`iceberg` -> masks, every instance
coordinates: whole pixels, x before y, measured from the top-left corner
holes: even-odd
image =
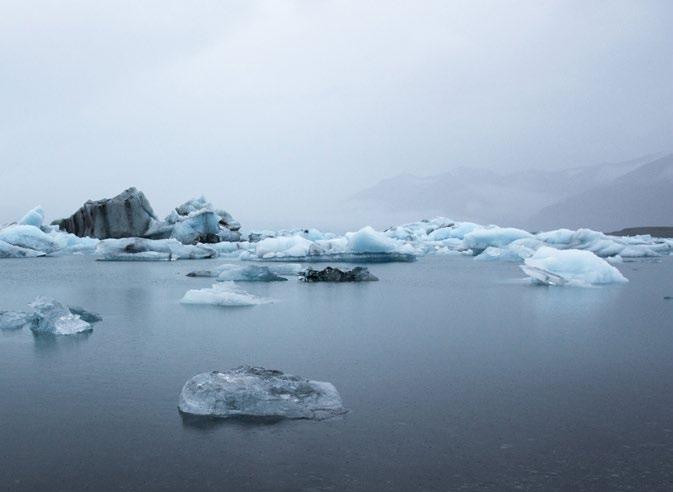
[[[18,225],[30,225],[39,228],[43,226],[44,219],[45,213],[42,207],[39,206],[34,208],[24,215],[24,217],[18,221]]]
[[[270,237],[263,239],[256,243],[254,253],[243,254],[240,259],[247,260],[279,261],[326,262],[407,262],[416,260],[417,250],[406,242],[390,238],[385,234],[368,226],[356,232],[346,234],[342,237],[312,240],[300,235],[292,236]]]
[[[318,271],[319,270],[308,269],[299,274],[300,280],[306,282],[352,282],[375,281],[379,280],[377,277],[370,273],[366,267],[356,267],[351,270],[343,271],[337,268],[327,267],[325,269]]]
[[[35,314],[31,313],[12,311],[0,311],[0,330],[17,330],[26,327],[31,327],[36,320]]]
[[[172,225],[171,236],[184,244],[213,243],[239,241],[241,237],[239,231],[240,225],[227,211],[215,209],[211,203],[202,196],[189,200],[176,208],[165,218],[165,223]]]
[[[4,241],[0,240],[0,258],[24,258],[45,256],[47,254],[43,252],[21,247],[10,244]]]
[[[603,259],[589,251],[579,250],[560,250],[546,246],[537,250],[531,257],[526,259],[521,267],[524,272],[537,284],[550,285],[588,286],[615,283],[624,283],[628,281],[619,270]]]
[[[93,330],[92,324],[101,320],[100,316],[96,315],[94,321],[94,315],[79,308],[81,313],[92,321],[87,321],[80,315],[55,300],[43,297],[39,297],[29,305],[35,310],[35,320],[30,327],[36,334],[71,335],[80,333],[89,332]]]
[[[170,261],[182,259],[200,259],[213,258],[217,256],[217,251],[205,245],[185,245],[175,239],[156,240],[137,238],[125,238],[123,239],[108,239],[99,242],[96,251],[102,261]]]
[[[216,371],[198,374],[186,382],[180,394],[178,406],[180,412],[191,415],[224,418],[239,418],[243,417],[285,419],[307,419],[322,420],[346,413],[342,400],[334,385],[327,382],[315,381],[274,370],[269,370],[259,367],[242,366],[225,372]]]
[[[43,232],[40,228],[30,225],[13,224],[1,229],[0,230],[0,241],[24,249],[32,250],[46,254],[59,250],[61,246],[57,240],[49,234]]]
[[[490,247],[502,248],[519,239],[532,237],[532,234],[524,230],[513,228],[490,227],[488,228],[481,228],[473,230],[465,235],[463,239],[463,244],[466,249],[470,249],[478,254]]]
[[[80,237],[90,237],[100,239],[141,238],[159,240],[173,238],[184,244],[209,243],[240,240],[240,224],[225,211],[216,209],[202,197],[190,200],[175,208],[164,221],[158,219],[145,195],[136,188],[132,187],[112,198],[86,202],[70,217],[51,223],[64,231]],[[37,225],[41,209],[33,209],[25,219],[32,225]]]
[[[219,266],[217,280],[221,282],[226,281],[268,282],[273,281],[286,281],[287,279],[274,273],[269,267],[256,265],[243,265],[228,264]]]
[[[211,288],[197,289],[189,290],[183,297],[180,302],[184,304],[202,304],[231,307],[244,306],[251,306],[273,302],[269,299],[259,297],[237,288],[233,281],[219,283],[213,284]]]
[[[367,226],[354,233],[346,233],[347,243],[347,251],[354,253],[386,253],[397,252],[400,247],[399,241],[390,238],[383,233],[374,230],[371,226]]]
[[[142,237],[149,231],[157,226],[158,220],[149,202],[143,193],[132,186],[113,198],[106,198],[94,201],[90,199],[86,202],[68,218],[57,220],[52,223],[62,230],[80,237],[90,237],[100,239],[132,237]]]

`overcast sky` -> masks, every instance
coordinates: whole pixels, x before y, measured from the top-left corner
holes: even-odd
[[[201,193],[249,226],[289,226],[379,180],[404,172],[427,176],[462,164],[496,169],[553,168],[620,160],[673,148],[673,1],[646,1],[366,1],[292,0],[280,1],[59,1],[1,0],[0,15],[0,223],[13,220],[38,203],[46,207],[49,219],[72,213],[85,199],[111,196],[134,184],[145,192],[161,217],[174,205]]]

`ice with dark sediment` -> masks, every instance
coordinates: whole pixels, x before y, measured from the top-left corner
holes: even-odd
[[[300,272],[299,277],[301,281],[306,282],[356,282],[379,281],[377,277],[370,273],[366,267],[356,267],[351,270],[342,270],[337,268],[327,267],[322,270],[307,269],[306,271]]]
[[[274,370],[270,370],[259,367],[243,366],[223,372],[215,371],[198,374],[186,382],[180,394],[178,406],[181,413],[205,417],[236,418],[308,419],[321,420],[343,414],[346,412],[339,394],[334,385],[328,382],[315,381]]]

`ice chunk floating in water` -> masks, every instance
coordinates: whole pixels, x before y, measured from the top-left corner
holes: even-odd
[[[276,370],[269,370],[259,367],[242,366],[225,372],[213,372],[198,374],[186,382],[181,392],[179,400],[179,410],[186,414],[225,418],[242,417],[302,419],[315,419],[319,420],[345,413],[341,398],[335,387],[329,382],[312,381],[302,377],[290,375]]]
[[[94,314],[77,307],[73,308],[75,312],[55,300],[43,297],[39,297],[30,305],[35,311],[35,320],[30,327],[34,332],[40,334],[69,335],[92,331],[93,329],[92,323],[101,320],[100,316]],[[82,318],[86,318],[91,321],[86,321]]]
[[[213,284],[212,288],[196,289],[189,290],[181,299],[181,303],[186,304],[205,304],[221,306],[249,306],[273,302],[269,299],[259,297],[237,288],[232,281]]]
[[[526,259],[520,268],[537,283],[547,285],[560,285],[583,286],[617,283],[623,283],[628,281],[619,270],[603,259],[588,251],[578,250],[559,250],[549,247],[541,247],[531,257]]]
[[[300,272],[299,277],[302,282],[334,282],[338,283],[343,282],[355,282],[378,281],[377,277],[370,273],[366,267],[356,267],[351,270],[343,271],[337,268],[327,267],[322,270],[307,269],[306,271]]]

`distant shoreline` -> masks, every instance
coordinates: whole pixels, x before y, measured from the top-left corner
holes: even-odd
[[[645,226],[641,227],[637,227],[625,228],[618,231],[606,233],[615,236],[629,236],[644,235],[648,234],[654,237],[669,238],[673,238],[673,226]]]

